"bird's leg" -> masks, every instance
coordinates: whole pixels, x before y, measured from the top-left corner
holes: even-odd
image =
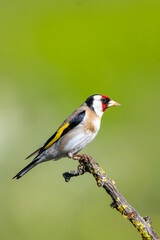
[[[82,160],[86,161],[90,161],[91,159],[91,157],[89,155],[85,154],[73,154],[71,151],[69,154],[68,152],[68,157],[73,159],[74,160],[82,161]]]
[[[68,155],[68,157],[73,159],[74,160],[80,160],[81,156],[79,155],[74,154],[71,152],[69,152]]]
[[[74,153],[70,152],[67,154],[68,158],[73,158],[73,154]]]
[[[85,154],[81,154],[77,155],[78,154],[73,154],[72,159],[80,161],[82,161],[82,160],[86,161],[86,162],[91,160],[91,157],[89,155]]]

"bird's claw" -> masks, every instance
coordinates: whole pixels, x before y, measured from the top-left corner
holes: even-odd
[[[84,161],[87,162],[91,160],[91,157],[90,156],[86,154],[82,154],[78,155],[74,154],[72,157],[72,159],[80,161]]]

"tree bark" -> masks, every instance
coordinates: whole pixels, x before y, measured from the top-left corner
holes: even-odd
[[[119,191],[116,186],[114,181],[109,178],[104,170],[88,155],[77,155],[77,159],[79,160],[79,164],[77,170],[63,173],[63,177],[64,177],[66,182],[69,182],[72,177],[78,176],[82,175],[87,172],[93,175],[97,183],[98,187],[103,187],[106,191],[111,197],[113,201],[110,205],[113,208],[120,212],[123,217],[129,220],[140,233],[142,237],[143,240],[160,240],[160,239],[155,232],[152,226],[152,224],[151,220],[148,216],[146,217],[141,217],[137,211],[130,205]]]

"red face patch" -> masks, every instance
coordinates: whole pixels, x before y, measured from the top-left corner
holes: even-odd
[[[102,111],[104,112],[106,110],[107,106],[107,104],[103,104],[102,102]]]
[[[108,102],[110,101],[110,98],[104,95],[101,96],[102,108],[103,113],[105,110],[106,110]]]

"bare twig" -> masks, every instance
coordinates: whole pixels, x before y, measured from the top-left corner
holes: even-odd
[[[118,190],[116,186],[114,181],[109,178],[106,173],[90,156],[86,155],[81,155],[79,158],[79,163],[77,170],[69,172],[64,173],[63,176],[64,177],[66,182],[69,182],[72,177],[78,176],[82,175],[87,172],[91,173],[95,179],[99,187],[103,187],[111,197],[113,201],[111,204],[111,207],[117,209],[122,215],[124,217],[130,221],[137,229],[141,234],[143,240],[160,240],[160,239],[157,235],[152,227],[152,223],[150,218],[148,216],[143,218],[138,213],[132,206],[128,204],[128,203],[122,195]]]

